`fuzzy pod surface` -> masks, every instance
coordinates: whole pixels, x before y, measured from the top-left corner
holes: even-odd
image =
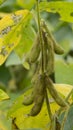
[[[47,75],[45,79],[47,88],[49,91],[49,92],[58,105],[62,107],[67,107],[68,106],[68,102],[67,104],[66,101],[59,95],[54,86],[51,79],[50,79]]]

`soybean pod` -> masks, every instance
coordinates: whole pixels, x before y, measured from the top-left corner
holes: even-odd
[[[34,84],[36,81],[40,72],[40,68],[41,64],[40,62],[37,62],[37,65],[35,67],[35,73],[33,75],[31,82],[32,83]],[[37,66],[37,70],[36,68]],[[36,63],[35,62],[35,64],[36,64]]]
[[[40,52],[40,41],[39,34],[38,32],[34,43],[30,51],[26,54],[25,59],[26,62],[31,63],[37,62],[35,61],[38,59]]]
[[[34,101],[37,101],[33,103],[35,104],[34,105],[32,109],[31,110],[29,115],[31,116],[35,116],[38,115],[42,108],[43,103],[44,99],[44,95],[39,95],[35,97],[38,99]]]
[[[48,76],[45,76],[46,78],[45,77],[46,81],[45,79],[47,90],[48,88],[49,92],[58,105],[62,107],[67,107],[68,106],[68,102],[67,104],[65,100],[63,100],[63,99],[58,93],[55,88],[51,80]]]
[[[44,78],[42,75],[39,75],[35,84],[34,93],[34,105],[31,110],[29,114],[27,115],[32,116],[37,116],[35,115],[39,114],[39,112],[40,112],[44,101],[45,91]]]
[[[51,41],[46,34],[47,44],[47,51],[48,49],[47,55],[48,59],[47,57],[47,67],[46,65],[48,75],[51,75],[54,71],[54,49],[53,45]]]
[[[63,54],[64,54],[64,50],[59,44],[55,43],[54,44],[54,49],[55,53],[60,55]]]
[[[35,85],[33,89],[34,97],[34,102],[36,102],[37,98],[36,99],[37,94],[39,96],[40,95],[44,95],[45,91],[45,85],[44,76],[39,74],[37,77],[36,82],[35,80]]]
[[[47,68],[48,59],[48,55],[47,44],[46,33],[42,27],[42,32],[43,44],[44,44],[43,47],[43,54],[44,64],[43,62],[44,66],[44,72],[48,72],[47,71],[46,67]]]
[[[34,98],[33,93],[29,95],[24,97],[23,105],[27,105],[25,106],[30,105],[33,103]]]
[[[54,52],[57,54],[59,54],[59,55],[64,53],[64,49],[58,44],[50,31],[45,21],[43,20],[42,19],[41,24],[45,30],[48,35],[48,37],[51,41],[53,44],[54,48]]]

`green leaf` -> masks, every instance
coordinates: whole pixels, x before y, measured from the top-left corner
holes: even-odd
[[[11,75],[8,68],[5,67],[5,65],[4,65],[0,66],[0,67],[0,87],[2,90],[6,90],[8,86],[7,86],[9,79],[10,81]],[[5,84],[3,85],[1,85],[1,84]],[[2,87],[3,86],[5,87]]]
[[[18,94],[14,93],[15,94],[11,93],[8,93],[10,97],[10,100],[4,100],[0,102],[0,129],[3,130],[12,130],[12,121],[9,117],[9,120],[7,117],[7,113],[10,108],[12,103],[20,94],[16,93]]]
[[[67,64],[63,61],[59,61],[59,60],[55,62],[55,74],[56,82],[59,83],[64,83],[73,85],[73,64]]]
[[[19,129],[23,129],[26,128],[24,129],[31,128],[42,128],[46,127],[46,124],[48,124],[48,115],[46,105],[45,105],[39,115],[33,118],[34,117],[27,117],[26,114],[28,114],[30,111],[32,107],[32,105],[28,106],[26,106],[22,105],[22,103],[24,99],[24,95],[28,95],[30,93],[30,89],[28,93],[28,91],[17,99],[9,112],[8,115],[9,116],[13,118],[14,118],[16,117],[16,121],[15,122]]]
[[[64,126],[64,130],[73,130],[73,105],[72,105],[69,110],[66,121]],[[60,117],[60,120],[61,122],[64,116],[64,113],[62,113]]]
[[[5,93],[1,88],[0,90],[0,101],[9,99],[9,95],[8,97],[7,93]]]
[[[66,1],[62,2],[58,1],[59,2],[41,2],[40,5],[40,11],[45,11],[55,13],[59,13],[60,15],[60,20],[62,20],[68,22],[73,22],[73,2],[64,2]]]
[[[22,26],[24,25],[24,26],[28,24],[28,22],[31,17],[31,16],[28,10],[21,10],[14,13],[15,14],[10,14],[6,15],[3,19],[0,20],[0,65],[2,65],[4,63],[8,56],[11,52],[17,45],[18,44],[19,44],[21,37],[22,34],[21,33]]]
[[[29,64],[26,62],[25,64],[25,57],[28,52],[30,49],[34,41],[35,37],[36,34],[34,30],[30,24],[29,23],[26,27],[24,26],[23,25],[21,33],[22,35],[21,34],[20,45],[19,43],[15,49],[15,51],[20,58],[24,67],[27,69],[29,69]]]
[[[21,34],[20,45],[19,43],[15,49],[16,52],[22,59],[25,55],[30,49],[34,41],[35,36],[35,32],[33,28],[32,29],[32,25],[31,27],[29,23],[26,27],[24,26],[22,26],[22,31],[21,32],[22,36]]]

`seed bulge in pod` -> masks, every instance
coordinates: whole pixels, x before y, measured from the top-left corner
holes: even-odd
[[[34,105],[31,110],[29,115],[31,116],[35,116],[38,115],[42,108],[43,103],[44,101],[44,97],[43,92],[40,96],[39,94],[35,96]]]
[[[44,64],[43,62],[44,70],[45,74],[47,70],[46,71],[48,61],[48,57],[47,52],[48,54],[47,49],[47,42],[46,33],[42,27],[42,32],[43,44],[43,56]]]
[[[33,103],[34,98],[33,93],[29,95],[24,97],[23,105],[27,105],[25,106],[30,105]]]
[[[36,68],[37,66],[37,70],[35,67],[35,71],[32,78],[31,83],[34,84],[36,83],[39,73],[40,67],[40,63],[38,61]]]
[[[44,102],[40,102],[40,104],[35,104],[31,110],[29,115],[28,113],[29,116],[35,116],[39,114],[41,110],[43,103]]]
[[[36,37],[35,41],[31,49],[27,54],[25,58],[25,61],[29,62],[27,63],[32,63],[36,62],[39,56],[40,52],[40,43],[39,32]]]
[[[59,95],[54,86],[51,80],[51,78],[50,80],[48,76],[46,76],[46,80],[45,80],[47,88],[48,88],[49,92],[58,105],[60,105],[62,107],[67,107],[68,105],[69,104],[64,101],[66,100],[62,100],[64,99]]]
[[[37,95],[41,95],[45,93],[45,87],[44,76],[42,75],[38,75],[36,79],[34,89],[33,91],[34,95],[34,101]]]
[[[64,53],[64,49],[57,43],[54,43],[54,51],[55,53],[60,55]]]
[[[47,69],[47,74],[50,75],[54,72],[54,50],[52,41],[49,39],[47,35],[46,34],[47,44],[47,50],[48,48],[47,57],[47,67],[46,65]]]
[[[40,112],[44,101],[45,91],[44,77],[45,76],[39,75],[36,81],[34,91],[33,90],[34,96],[34,105],[32,109],[31,110],[29,115],[32,116],[37,116],[35,115],[39,114],[39,112]]]
[[[52,41],[54,48],[55,53],[60,55],[61,54],[65,53],[64,52],[64,49],[57,43],[54,37],[50,31],[45,21],[43,20],[41,20],[41,24],[42,26],[45,30],[48,35],[48,38]]]

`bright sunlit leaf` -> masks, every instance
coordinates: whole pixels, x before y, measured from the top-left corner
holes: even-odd
[[[17,45],[20,41],[21,37],[21,30],[23,25],[23,23],[25,27],[28,22],[31,16],[28,10],[21,10],[14,13],[10,14],[9,14],[4,17],[0,20],[0,65],[2,65],[5,61],[8,56],[11,52]]]
[[[40,9],[41,11],[45,11],[55,13],[59,13],[60,15],[60,20],[62,20],[68,22],[73,22],[73,2],[68,2],[62,1],[64,2],[57,1],[59,2],[41,2],[40,5]]]

